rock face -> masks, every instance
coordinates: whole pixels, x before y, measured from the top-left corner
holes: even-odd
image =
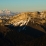
[[[15,16],[14,15],[11,19],[10,17],[9,23],[15,25],[13,26],[18,26],[18,25],[22,26],[23,25],[27,25],[29,21],[35,23],[39,24],[43,24],[46,23],[46,18],[45,20],[46,16],[45,18],[46,15],[44,13],[40,12],[24,12],[19,14]]]
[[[12,16],[14,17],[8,22],[10,23],[14,25],[14,26],[18,26],[18,25],[22,26],[23,25],[27,25],[30,20],[31,20],[30,16],[27,15],[27,13],[22,13],[16,16]]]

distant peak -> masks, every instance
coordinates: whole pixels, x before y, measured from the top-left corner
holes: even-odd
[[[7,9],[3,9],[5,10],[0,10],[0,15],[7,15],[5,14],[9,15],[14,15],[15,14],[15,13]],[[14,14],[13,14],[13,13],[14,13]]]

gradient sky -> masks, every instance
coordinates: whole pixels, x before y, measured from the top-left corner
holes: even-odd
[[[41,11],[46,10],[46,0],[0,0],[0,10],[6,9],[10,10],[14,12],[18,12],[31,11]]]

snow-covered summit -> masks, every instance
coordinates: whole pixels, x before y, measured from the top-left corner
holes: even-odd
[[[0,15],[14,15],[16,13],[9,11],[11,10],[5,9],[4,10],[0,10]]]

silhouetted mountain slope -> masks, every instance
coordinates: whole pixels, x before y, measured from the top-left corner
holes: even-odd
[[[13,44],[10,40],[10,39],[5,38],[4,34],[0,32],[0,46],[13,46]]]
[[[0,32],[4,34],[5,36],[6,34],[6,33],[10,31],[10,29],[4,26],[1,26],[0,24]]]
[[[4,26],[1,26],[0,24],[0,46],[13,46],[13,44],[10,40],[10,39],[5,38],[5,37],[7,33],[7,32],[11,31],[11,30]]]
[[[26,25],[29,26],[40,31],[45,32],[44,28],[42,27],[41,26],[41,25],[36,24],[38,23],[32,23],[30,20],[29,23]]]
[[[27,25],[21,26],[16,26],[16,27],[12,25],[10,25],[6,27],[8,27],[8,28],[15,31],[19,33],[23,33],[27,35],[31,36],[35,38],[35,37],[39,37],[45,34],[45,32],[43,32],[30,26],[25,26]]]
[[[43,37],[38,38],[33,41],[34,43],[34,45],[32,46],[46,46],[46,35],[41,36]]]
[[[1,29],[0,31],[2,31],[2,32],[0,32],[0,46],[2,45],[2,46],[46,46],[46,34],[43,32],[33,28],[25,25],[24,26],[17,26],[17,27],[15,27],[13,25],[12,26],[11,25],[6,27],[6,26],[0,26]],[[4,36],[4,34],[3,33],[4,33],[4,31],[7,31],[6,35]],[[5,29],[5,30],[2,30]],[[8,29],[8,32],[7,29]],[[4,28],[2,29],[2,28]],[[3,33],[2,33],[3,32]]]
[[[40,25],[46,32],[46,23],[42,24],[44,25]]]
[[[39,37],[43,35],[45,33],[38,30],[28,26],[24,29],[26,30],[22,30],[21,32],[29,35],[35,37]]]
[[[41,26],[46,32],[46,26],[45,28],[42,24]]]

